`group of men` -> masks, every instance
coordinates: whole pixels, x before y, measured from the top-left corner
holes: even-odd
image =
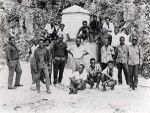
[[[86,84],[90,84],[90,88],[94,88],[94,84],[96,81],[96,88],[99,89],[100,81],[104,92],[108,85],[113,90],[117,82],[116,76],[118,76],[118,84],[122,85],[122,69],[124,72],[126,82],[130,87],[134,91],[138,84],[138,71],[142,64],[143,59],[143,55],[142,50],[140,46],[138,46],[138,37],[132,35],[131,45],[129,46],[126,45],[126,37],[120,35],[120,44],[115,47],[111,46],[112,39],[111,35],[105,38],[104,44],[100,49],[100,62],[97,62],[95,58],[91,58],[89,62],[90,62],[90,66],[88,67],[85,66],[84,59],[89,53],[84,47],[85,46],[81,44],[82,40],[84,42],[89,37],[88,30],[89,28],[86,21],[83,21],[83,26],[79,30],[76,40],[76,44],[70,47],[66,44],[64,39],[65,35],[63,31],[64,29],[64,24],[60,24],[60,27],[57,31],[52,20],[52,23],[46,26],[47,34],[46,38],[41,38],[37,41],[35,37],[33,45],[30,49],[29,53],[30,59],[30,63],[32,79],[32,84],[36,84],[37,92],[40,93],[40,81],[46,84],[47,93],[51,94],[50,85],[52,82],[51,78],[52,72],[52,68],[53,70],[54,78],[53,82],[54,86],[61,85],[59,86],[64,86],[62,83],[65,66],[68,60],[68,54],[72,55],[73,60],[72,71],[71,77],[69,77],[70,81],[69,94],[76,94],[78,90],[83,90],[86,88]],[[8,82],[8,89],[14,89],[23,85],[20,84],[20,79],[22,72],[20,65],[19,58],[19,52],[15,44],[15,37],[10,36],[8,45],[6,49],[6,55],[7,63],[9,71]],[[95,28],[96,24],[95,22],[98,17],[94,16],[94,22],[90,23],[93,28],[91,33],[95,40],[98,34],[99,28]],[[104,28],[108,30],[107,31],[112,33],[112,30],[109,30],[111,25],[106,18],[106,24]],[[16,77],[15,84],[13,87],[13,80],[14,72],[16,72]],[[117,68],[114,68],[116,64]],[[115,60],[115,65],[113,64]]]

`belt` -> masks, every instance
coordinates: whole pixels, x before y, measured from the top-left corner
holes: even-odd
[[[63,57],[55,57],[55,60],[65,60],[67,58]]]

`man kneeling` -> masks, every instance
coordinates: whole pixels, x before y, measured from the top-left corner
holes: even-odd
[[[117,77],[118,72],[117,68],[114,67],[113,62],[114,61],[109,61],[108,64],[108,66],[103,70],[102,75],[102,83],[103,91],[106,91],[106,87],[111,87],[111,90],[114,90],[114,88],[117,83],[118,82],[114,79],[115,77],[116,75]]]
[[[69,94],[77,94],[78,89],[79,90],[83,90],[86,89],[86,84],[85,79],[87,78],[87,74],[85,70],[85,66],[82,64],[80,64],[79,69],[78,71],[74,72],[72,77],[68,78],[70,79],[70,88],[69,86],[70,91]]]

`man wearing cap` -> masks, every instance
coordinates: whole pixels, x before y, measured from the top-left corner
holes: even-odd
[[[132,39],[132,44],[133,45],[129,46],[128,51],[129,49],[128,54],[128,58],[129,74],[129,84],[131,89],[135,90],[136,87],[137,89],[138,81],[138,73],[139,69],[142,65],[143,61],[143,53],[141,48],[138,44],[138,38],[135,36],[133,36]]]
[[[49,94],[51,93],[50,88],[49,84],[50,86],[49,74],[48,70],[49,62],[49,53],[48,49],[45,48],[44,43],[44,39],[39,39],[38,44],[39,42],[39,45],[37,49],[35,50],[34,55],[36,64],[35,68],[36,74],[36,81],[37,93],[40,93],[40,77],[42,73],[44,73],[46,80],[46,85],[47,93]]]
[[[67,44],[63,42],[63,35],[61,34],[58,35],[58,39],[57,43],[54,44],[53,49],[52,57],[53,59],[54,73],[54,80],[53,84],[56,85],[58,83],[60,85],[62,85],[62,83],[61,83],[63,78],[63,74],[65,66],[65,63],[66,65],[68,59],[68,55]],[[58,74],[59,72],[59,76],[58,78]]]
[[[63,41],[65,42],[70,39],[69,34],[65,32],[67,31],[64,30],[65,25],[62,23],[61,23],[59,28],[57,30],[57,35],[62,34],[63,34],[64,40]]]
[[[103,25],[103,29],[107,31],[107,33],[111,35],[111,37],[109,37],[109,44],[113,46],[114,39],[113,38],[115,34],[114,31],[114,24],[110,22],[110,18],[108,16],[107,18],[106,16],[105,21]]]
[[[15,38],[11,36],[9,38],[9,42],[6,49],[6,55],[7,63],[9,71],[8,80],[8,89],[16,89],[16,87],[17,87],[24,86],[20,84],[20,79],[22,72],[22,71],[19,60],[19,52],[17,47],[16,46],[15,42]],[[13,80],[14,72],[16,72],[16,77],[14,86],[11,84],[13,84]]]

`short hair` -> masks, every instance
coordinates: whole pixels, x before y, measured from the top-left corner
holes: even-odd
[[[94,15],[93,18],[95,18],[96,17],[97,19],[97,15]]]
[[[76,41],[79,40],[81,41],[81,38],[78,36],[76,39]]]
[[[138,37],[137,36],[133,36],[132,40],[138,40]]]
[[[9,37],[9,41],[11,41],[11,39],[15,39],[15,37],[11,36]]]
[[[85,24],[83,23],[87,23],[87,21],[85,19],[82,23]]]
[[[45,42],[44,41],[44,39],[40,38],[38,41],[38,43],[41,41]]]
[[[64,27],[66,25],[62,23],[59,25]]]
[[[95,58],[91,58],[90,61],[90,63],[93,59],[95,62]]]
[[[121,36],[120,39],[122,38],[126,39],[125,38],[124,36]]]
[[[105,17],[105,21],[107,19],[111,20],[111,18],[109,17]]]
[[[84,64],[80,64],[80,67],[81,65],[84,69],[85,68]]]
[[[111,64],[109,63],[113,64],[113,61],[111,59],[110,62],[109,60],[107,64]]]

